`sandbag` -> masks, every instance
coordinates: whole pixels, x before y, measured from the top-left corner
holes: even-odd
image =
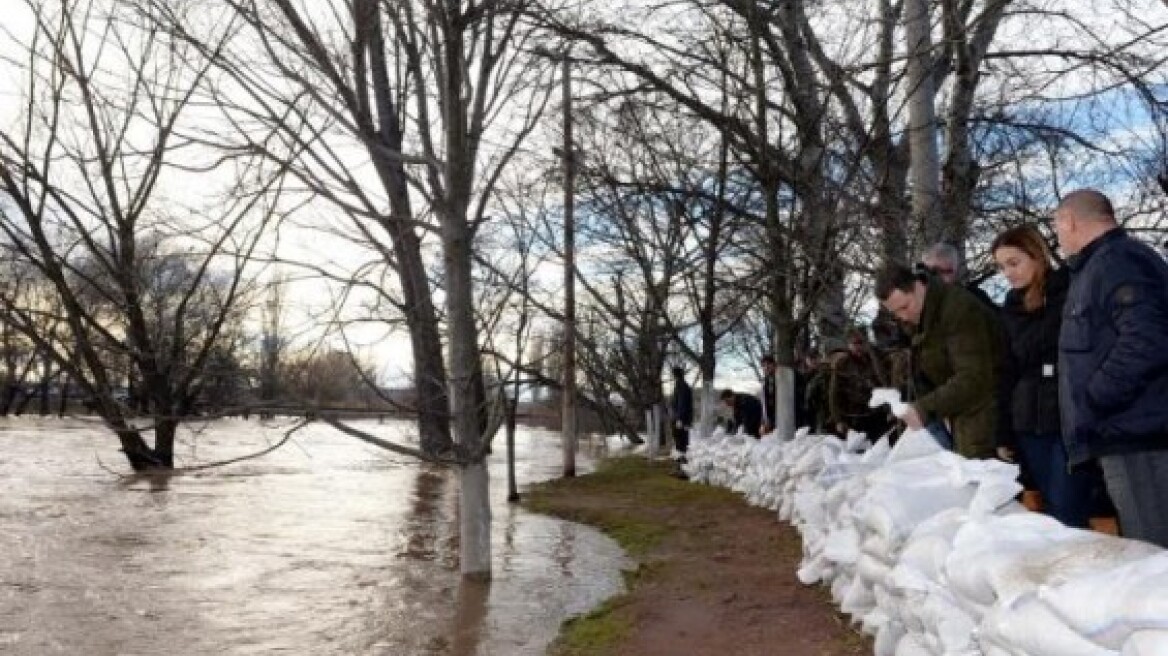
[[[1002,604],[990,611],[978,627],[978,635],[983,651],[989,646],[995,646],[1030,656],[1118,656],[1118,652],[1098,645],[1079,634],[1062,622],[1047,605],[1033,593],[1016,599],[1011,603]]]
[[[1159,549],[1154,555],[1115,566],[1086,573],[1057,585],[1042,586],[1037,593],[1059,618],[1080,633],[1109,648],[1120,649],[1134,632],[1145,630],[1168,630],[1168,552]],[[1139,548],[1157,549],[1142,542],[1112,538],[1115,542]]]

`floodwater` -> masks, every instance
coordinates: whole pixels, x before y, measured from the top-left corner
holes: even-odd
[[[463,582],[457,569],[457,475],[373,448],[320,424],[295,432],[292,442],[261,458],[160,480],[130,474],[113,435],[84,419],[0,419],[0,653],[43,655],[251,654],[500,655],[542,654],[566,617],[584,612],[623,589],[619,569],[628,565],[617,544],[590,528],[528,513],[506,503],[505,447],[500,435],[491,462],[493,522],[493,580],[488,584]],[[185,466],[246,454],[279,440],[291,423],[220,420],[184,434],[176,458]],[[517,437],[517,477],[520,485],[558,476],[562,456],[556,433],[521,428]],[[378,436],[408,441],[409,423],[355,422]],[[577,468],[587,472],[595,454],[582,449]]]

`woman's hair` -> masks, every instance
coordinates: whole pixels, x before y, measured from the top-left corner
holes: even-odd
[[[992,244],[990,253],[996,253],[1000,248],[1011,247],[1019,249],[1038,263],[1034,279],[1025,290],[1023,298],[1023,307],[1029,311],[1036,310],[1044,304],[1047,277],[1051,270],[1051,252],[1041,233],[1032,225],[1021,225],[1009,229],[999,234]]]

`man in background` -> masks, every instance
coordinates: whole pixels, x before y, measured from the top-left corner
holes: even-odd
[[[884,410],[869,408],[869,402],[874,388],[887,386],[882,364],[877,358],[863,331],[857,327],[849,330],[846,348],[833,353],[830,359],[830,371],[828,395],[829,407],[829,427],[838,435],[845,438],[850,430],[864,433],[870,440],[875,441],[889,428]]]
[[[689,433],[693,422],[694,408],[692,388],[685,379],[685,370],[680,367],[673,367],[671,372],[675,380],[672,397],[672,429],[675,447],[681,455],[679,460],[685,463],[689,442]]]
[[[734,433],[741,429],[754,438],[759,438],[762,418],[762,406],[757,397],[747,394],[737,393],[730,389],[726,389],[721,394],[721,402],[731,416],[728,432]]]
[[[996,310],[997,306],[984,290],[979,286],[968,280],[968,272],[961,253],[954,245],[943,242],[939,242],[927,248],[921,261],[927,269],[947,284],[961,286],[986,305]]]

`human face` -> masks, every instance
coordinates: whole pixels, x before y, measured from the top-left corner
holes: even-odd
[[[882,301],[882,306],[899,320],[903,322],[914,326],[919,324],[923,307],[925,292],[925,286],[919,282],[915,282],[911,291],[907,292],[894,288],[886,300]]]
[[[952,263],[942,259],[931,257],[926,257],[923,262],[931,271],[945,282],[952,285],[956,280],[957,273],[956,266]]]
[[[1020,248],[1009,246],[1001,246],[994,253],[994,258],[999,270],[1013,289],[1023,289],[1029,287],[1035,280],[1040,267],[1040,263]]]
[[[1053,223],[1060,248],[1066,256],[1074,255],[1080,251],[1083,246],[1079,233],[1078,226],[1075,218],[1069,210],[1062,208],[1055,211],[1053,215]]]

